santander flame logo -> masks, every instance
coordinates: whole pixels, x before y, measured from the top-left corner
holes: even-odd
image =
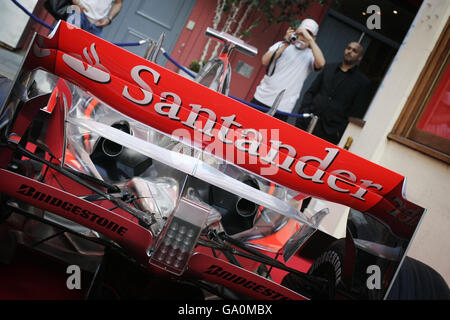
[[[92,43],[90,47],[90,53],[86,47],[83,50],[83,57],[80,57],[82,60],[76,58],[75,55],[63,54],[62,58],[66,65],[76,72],[89,79],[96,82],[101,83],[109,83],[111,79],[109,72],[101,63],[95,47],[95,43]],[[83,62],[86,61],[87,63]]]

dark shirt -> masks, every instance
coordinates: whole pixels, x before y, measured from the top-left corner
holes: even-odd
[[[320,118],[313,133],[318,136],[333,143],[338,143],[348,123],[349,117],[363,118],[369,103],[370,80],[355,66],[346,72],[342,71],[340,67],[341,63],[333,63],[325,66],[322,71],[313,82],[311,86],[305,94],[302,101],[300,112],[314,113]],[[304,129],[304,122],[299,121],[296,125]]]

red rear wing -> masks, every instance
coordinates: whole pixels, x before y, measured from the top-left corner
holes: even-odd
[[[369,213],[388,225],[395,235],[410,240],[424,212],[422,208],[403,199],[402,190],[405,180],[403,176],[351,153],[332,144],[226,96],[216,92],[95,36],[61,21],[49,38],[36,36],[23,67],[24,70],[43,69],[73,83],[127,116],[168,134],[174,134],[181,130],[189,135],[193,143],[208,152],[288,188],[319,198],[342,204],[363,212]]]

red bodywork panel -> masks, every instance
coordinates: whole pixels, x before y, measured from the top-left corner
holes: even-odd
[[[263,300],[306,300],[307,298],[274,282],[246,270],[238,267],[227,262],[201,253],[196,253],[191,258],[189,262],[190,271],[189,273],[211,282],[221,284],[237,292],[241,292],[252,299]]]
[[[402,237],[410,238],[421,215],[408,214],[407,219],[400,219],[395,212],[404,182],[404,177],[290,125],[247,106],[231,98],[218,93],[146,60],[110,43],[62,21],[51,39],[42,38],[34,44],[33,53],[38,53],[30,61],[55,74],[72,82],[129,117],[169,134],[186,134],[202,149],[260,175],[270,169],[272,174],[264,176],[270,180],[297,191],[330,201],[346,205],[362,212],[374,211],[373,215],[382,220],[389,220],[392,231]],[[257,137],[245,130],[255,130],[261,134]]]
[[[146,262],[147,258],[146,253],[152,242],[152,237],[150,232],[146,229],[104,208],[66,192],[29,178],[1,169],[0,170],[0,181],[8,183],[0,183],[0,193],[5,194],[31,204],[36,207],[53,212],[61,216],[78,223],[90,229],[96,230],[124,247],[138,259],[142,262]]]
[[[37,35],[23,66],[25,72],[40,68],[61,77],[46,109],[49,113],[48,132],[45,142],[58,162],[65,156],[68,164],[73,156],[65,150],[64,123],[67,109],[71,106],[72,96],[66,79],[123,114],[169,135],[187,137],[199,148],[299,193],[298,200],[308,195],[345,205],[376,217],[391,228],[392,232],[399,237],[410,240],[423,214],[423,209],[403,199],[402,192],[404,177],[268,115],[183,77],[82,30],[61,21],[49,39]],[[5,170],[13,155],[12,150],[7,149],[0,157],[0,192],[42,209],[50,211],[101,233],[125,248],[142,264],[148,265],[147,250],[153,245],[150,231],[140,226],[129,215],[116,213],[101,206],[77,197],[77,189],[69,187],[70,193],[60,189],[56,178],[43,183]],[[306,299],[300,295],[254,273],[197,251],[190,260],[188,271],[190,275],[221,284],[255,299]],[[26,114],[22,112],[13,131],[20,140],[38,111],[37,104],[31,104]]]

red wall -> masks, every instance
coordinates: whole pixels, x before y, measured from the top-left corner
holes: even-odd
[[[250,39],[245,39],[246,42],[258,48],[258,56],[251,57],[236,51],[232,55],[231,61],[233,70],[230,92],[231,95],[248,100],[252,98],[256,87],[264,75],[265,71],[265,67],[261,64],[261,57],[272,44],[280,40],[284,35],[288,25],[285,23],[270,26],[263,17],[258,26],[251,31]],[[191,20],[195,22],[195,26],[193,30],[183,29],[177,42],[171,54],[173,58],[184,66],[188,67],[192,61],[200,59],[204,47],[207,41],[205,34],[206,27],[211,27],[215,9],[216,1],[206,0],[198,0],[193,9],[186,23]],[[314,3],[305,16],[311,16],[320,24],[326,13],[328,7]],[[254,69],[249,79],[233,71],[240,60],[254,67]],[[249,16],[248,21],[255,21],[257,17],[257,12],[252,12]],[[166,67],[174,71],[179,69],[170,62],[167,62]],[[214,40],[210,46],[210,50],[215,47],[216,42]]]
[[[198,60],[201,56],[202,52],[208,38],[204,34],[206,28],[212,24],[215,8],[215,1],[207,0],[197,0],[197,1],[192,10],[191,14],[186,22],[186,24],[191,20],[195,22],[195,26],[192,31],[185,28],[182,31],[170,55],[179,63],[184,66],[188,67],[192,60]],[[176,71],[179,69],[170,62],[167,62],[166,67],[172,70]]]

